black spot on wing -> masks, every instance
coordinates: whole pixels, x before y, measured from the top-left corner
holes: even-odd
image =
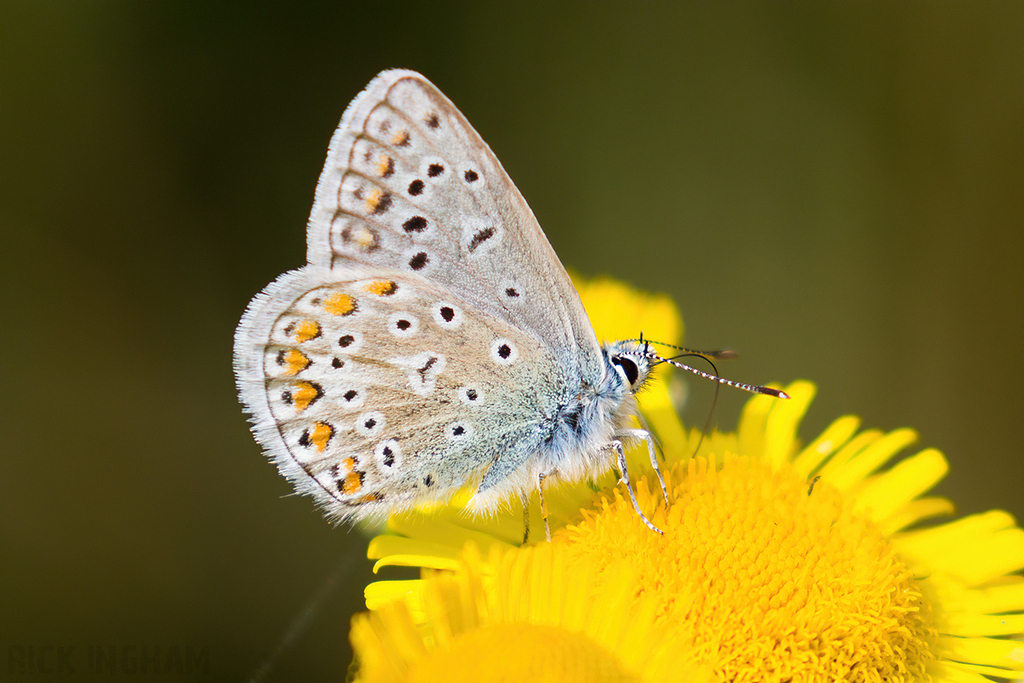
[[[475,251],[480,245],[495,235],[497,231],[492,227],[488,227],[477,232],[473,237],[467,249],[471,252]]]

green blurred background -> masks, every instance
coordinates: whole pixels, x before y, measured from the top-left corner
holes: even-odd
[[[361,535],[329,526],[260,456],[236,401],[231,370],[232,332],[248,299],[279,273],[304,263],[304,225],[329,138],[345,106],[379,70],[397,66],[421,70],[457,104],[487,140],[527,198],[564,263],[586,274],[608,274],[676,298],[684,314],[689,346],[740,350],[722,372],[748,382],[812,378],[820,391],[801,432],[809,438],[840,414],[857,413],[873,428],[913,427],[948,456],[953,472],[939,487],[965,514],[1003,507],[1021,517],[1024,459],[1024,3],[1014,2],[617,4],[481,3],[291,3],[289,9],[201,2],[4,2],[0,9],[0,211],[5,342],[2,450],[3,667],[13,680],[34,680],[31,671],[9,670],[10,646],[74,646],[75,679],[85,679],[86,647],[140,645],[205,648],[211,669],[188,679],[243,680],[274,648],[281,634],[333,567],[349,558],[338,590],[298,643],[277,661],[276,680],[341,679],[348,663],[347,626],[369,574]],[[731,428],[745,395],[723,391],[714,421]],[[690,422],[701,422],[709,407],[711,387],[691,383]],[[146,680],[181,679],[173,672],[132,676]]]

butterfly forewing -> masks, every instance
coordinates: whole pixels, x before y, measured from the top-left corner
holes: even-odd
[[[382,73],[349,107],[335,136],[320,180],[308,232],[310,263],[332,267],[352,262],[420,274],[448,288],[474,306],[525,331],[567,355],[568,366],[582,366],[586,375],[600,374],[599,349],[580,299],[528,206],[486,144],[451,102],[422,76],[405,70]]]

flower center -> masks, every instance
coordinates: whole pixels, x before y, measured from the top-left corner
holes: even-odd
[[[627,561],[639,567],[638,593],[654,592],[662,609],[657,620],[678,630],[693,647],[697,659],[710,665],[726,681],[825,680],[868,681],[906,680],[921,676],[932,656],[926,604],[909,570],[888,541],[833,487],[820,481],[813,487],[788,464],[776,470],[758,460],[728,456],[720,469],[702,457],[679,464],[668,473],[669,508],[651,494],[645,478],[637,487],[641,505],[648,514],[657,506],[652,521],[666,532],[662,538],[638,522],[631,504],[616,488],[614,500],[603,499],[580,525],[563,530],[559,539],[567,540],[575,561],[608,566]]]
[[[540,682],[591,681],[597,683],[626,682],[638,680],[624,672],[615,656],[585,635],[550,626],[517,623],[487,625],[457,636],[449,647],[435,650],[415,663],[405,679],[410,683],[434,683],[439,680],[454,683],[484,683],[490,681],[536,681]]]

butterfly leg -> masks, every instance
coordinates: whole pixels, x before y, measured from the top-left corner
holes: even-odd
[[[666,504],[669,502],[666,485],[662,474],[660,468],[653,439],[649,431],[642,429],[619,429],[614,436],[618,437],[631,437],[643,441],[647,446],[651,464],[658,478]]]
[[[543,488],[543,482],[546,477],[557,474],[557,470],[553,469],[547,472],[541,472],[538,476],[538,490],[540,506],[545,529],[546,540],[551,543],[551,535],[545,498]]]
[[[521,501],[523,505],[523,518],[524,530],[522,544],[524,546],[528,543],[530,532],[530,516],[529,512],[530,502],[530,498],[528,494],[522,491],[520,494]]]
[[[621,479],[622,483],[624,483],[636,512],[645,524],[653,531],[664,536],[664,532],[653,524],[642,511],[630,482],[629,477],[624,447],[621,441],[616,440],[608,444],[605,448],[613,448],[617,453]]]

